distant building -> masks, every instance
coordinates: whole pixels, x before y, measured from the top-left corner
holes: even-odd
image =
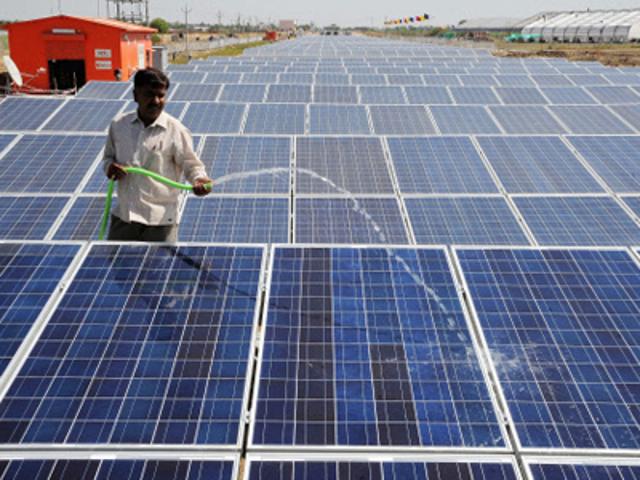
[[[530,22],[536,18],[530,17],[526,19],[505,18],[501,17],[494,17],[492,18],[484,18],[465,20],[460,21],[453,29],[458,32],[468,33],[485,32],[519,32]]]
[[[296,22],[293,20],[280,20],[278,26],[279,30],[284,31],[292,31],[296,30]]]

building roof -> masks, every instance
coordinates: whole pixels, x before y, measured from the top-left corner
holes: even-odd
[[[132,33],[154,33],[158,31],[156,29],[129,23],[111,19],[79,16],[67,15],[54,15],[56,16],[44,17],[11,23],[1,28],[8,29],[14,26],[27,23],[33,23],[47,21],[53,19],[66,19],[77,20],[109,27]]]
[[[507,31],[518,30],[522,28],[534,19],[530,17],[524,19],[519,18],[491,17],[489,18],[483,18],[464,20],[460,21],[454,28],[459,31]]]

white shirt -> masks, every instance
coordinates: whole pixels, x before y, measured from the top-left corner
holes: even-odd
[[[103,167],[106,174],[111,163],[116,162],[122,165],[141,167],[155,172],[174,181],[181,181],[183,175],[192,184],[199,178],[207,177],[204,165],[193,150],[193,142],[189,130],[176,119],[165,112],[161,113],[155,122],[146,127],[136,112],[121,114],[113,120],[110,126],[103,159]],[[118,182],[118,204],[112,213],[125,222],[136,222],[148,225],[169,225],[179,223],[181,193],[177,189],[164,185],[153,179],[137,174],[128,174]]]

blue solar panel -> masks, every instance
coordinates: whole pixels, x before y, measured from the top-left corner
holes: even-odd
[[[388,74],[387,77],[389,84],[394,85],[424,85],[421,75],[413,74],[399,74],[395,73],[393,74]]]
[[[122,99],[129,93],[132,86],[132,82],[118,82],[90,81],[80,90],[75,98],[111,99]]]
[[[397,201],[391,198],[297,198],[295,216],[295,243],[331,243],[354,244],[404,244],[408,243],[403,220]]]
[[[243,133],[270,134],[304,134],[305,128],[305,106],[298,104],[252,104],[250,106],[246,122]]]
[[[566,75],[539,74],[533,74],[532,78],[538,86],[573,86],[572,82],[568,79]]]
[[[580,193],[603,192],[603,189],[586,169],[566,146],[559,137],[482,137],[477,140],[508,193]]]
[[[269,85],[266,102],[283,103],[281,102],[292,103],[311,103],[311,87],[308,85],[298,85],[276,84]]]
[[[366,74],[353,74],[351,79],[352,85],[386,85],[387,83],[385,75],[368,73]]]
[[[287,243],[289,239],[289,203],[288,198],[243,198],[214,197],[205,199],[189,198],[184,209],[179,231],[179,240],[187,242],[260,243]]]
[[[507,134],[558,134],[565,133],[565,130],[544,106],[532,106],[493,106],[489,108]],[[562,106],[561,108],[572,108],[570,107]]]
[[[207,72],[199,72],[177,71],[171,71],[169,76],[173,84],[180,82],[191,83],[200,83],[204,80],[207,75]]]
[[[330,86],[316,85],[313,90],[313,98],[315,103],[335,103],[354,104],[358,103],[357,87],[353,86],[336,86],[334,85]]]
[[[423,480],[517,480],[516,474],[513,465],[509,463],[469,463],[445,461],[412,462],[407,460],[399,460],[382,462],[366,460],[323,461],[319,458],[312,461],[275,461],[271,460],[251,461],[249,467],[248,480],[305,480],[320,479],[343,480],[398,480],[402,479]]]
[[[65,215],[60,225],[53,236],[53,240],[97,240],[100,226],[105,206],[105,196],[91,197],[80,197],[76,198],[71,208]],[[115,210],[117,203],[117,198],[114,196],[113,201],[112,210]]]
[[[440,130],[443,134],[491,134],[500,133],[500,129],[495,123],[485,108],[480,106],[431,106],[429,107]]]
[[[575,84],[581,86],[591,86],[608,85],[612,85],[602,75],[598,74],[572,74],[567,76],[568,79]]]
[[[82,179],[91,168],[105,143],[105,138],[100,136],[62,135],[40,135],[26,134],[5,155],[1,161],[3,168],[0,172],[0,192],[25,192],[29,193],[42,192],[74,192]]]
[[[178,479],[199,480],[232,480],[234,473],[234,461],[226,461],[156,460],[82,460],[56,459],[39,460],[11,459],[9,460],[0,460],[0,476],[4,474],[3,479],[20,479],[43,480],[49,479],[66,480],[131,480],[135,479],[156,480],[174,480]]]
[[[20,196],[1,196],[0,201],[0,240],[43,240],[70,198],[65,196],[50,197],[40,196],[36,197]]]
[[[398,106],[385,105],[381,106],[370,106],[369,109],[371,116],[374,132],[379,135],[400,135],[431,134],[435,133],[434,126],[429,117],[425,108],[421,106]]]
[[[185,126],[195,133],[239,133],[245,109],[245,105],[241,104],[203,103],[191,103],[188,108],[182,120]]]
[[[405,104],[406,102],[403,93],[402,88],[398,86],[361,86],[360,88],[361,103],[368,104]]]
[[[518,105],[545,104],[549,103],[543,96],[538,88],[534,87],[496,87],[495,90],[500,97],[503,103],[509,105],[509,104]]]
[[[278,80],[278,75],[275,73],[267,73],[264,72],[260,73],[244,73],[241,79],[240,84],[254,84],[258,83],[265,84],[275,84]]]
[[[625,134],[636,133],[612,113],[604,107],[600,106],[551,106],[549,107],[558,118],[570,129],[572,133],[581,134]]]
[[[610,108],[621,117],[636,130],[640,131],[640,105],[617,105]]]
[[[421,104],[425,105],[430,104],[452,104],[453,101],[446,87],[432,86],[425,86],[421,87],[411,86],[407,86],[405,90],[409,103],[414,104]]]
[[[349,76],[345,74],[341,73],[317,73],[315,76],[315,83],[318,85],[349,85]]]
[[[319,193],[342,194],[346,192],[355,193],[394,193],[381,142],[378,138],[354,137],[323,137],[305,138],[301,137],[296,139],[296,164],[297,168],[296,187],[297,193]],[[332,185],[318,176],[328,179],[336,185]]]
[[[611,197],[519,197],[514,199],[517,206],[537,241],[542,245],[633,245],[640,244],[640,229],[621,207]]]
[[[463,85],[468,86],[476,87],[481,86],[494,86],[498,84],[496,80],[492,75],[480,74],[476,74],[472,75],[460,75],[460,79]]]
[[[0,135],[0,155],[4,149],[16,138],[16,135]]]
[[[543,93],[550,101],[552,104],[561,105],[566,105],[570,104],[579,105],[597,104],[596,100],[586,92],[583,88],[577,87],[544,87],[540,89]]]
[[[208,72],[205,77],[204,83],[217,84],[235,84],[240,82],[241,74],[239,73],[213,72]]]
[[[571,464],[567,463],[560,464],[540,463],[532,462],[528,464],[532,480],[554,480],[558,479],[565,480],[640,480],[640,465],[625,465],[621,459],[618,465],[607,463],[599,464],[598,460],[590,458],[586,460],[579,459],[573,460],[580,463]]]
[[[279,75],[279,84],[292,84],[311,85],[313,82],[313,73],[283,73]]]
[[[2,375],[47,302],[58,286],[68,267],[79,250],[79,245],[61,245],[0,243],[0,376]]]
[[[640,197],[632,196],[624,196],[623,199],[624,203],[630,208],[636,216],[640,217]]]
[[[636,86],[640,85],[640,76],[636,74],[630,73],[605,73],[604,75],[606,79],[610,82],[615,85]]]
[[[524,87],[535,86],[535,84],[529,76],[525,74],[503,74],[495,76],[501,86],[518,87]]]
[[[368,121],[367,112],[365,106],[353,105],[310,105],[309,110],[310,115],[309,130],[311,134],[363,134],[367,135],[371,133]]]
[[[462,85],[457,75],[447,74],[436,74],[434,75],[423,75],[423,80],[426,85],[445,86],[457,86]]]
[[[172,90],[171,101],[208,101],[210,102],[215,101],[221,88],[221,85],[211,84],[196,84],[182,83],[175,86]]]
[[[125,101],[115,100],[70,100],[43,126],[43,130],[67,132],[77,132],[81,131],[100,132],[106,131],[114,117],[119,113],[126,103]]]
[[[444,250],[325,248],[278,248],[275,252],[253,426],[251,438],[254,445],[379,446],[504,447],[505,443],[472,341]]]
[[[593,86],[585,88],[602,104],[635,104],[640,103],[640,95],[630,88],[625,86]]]
[[[417,243],[424,244],[525,245],[529,242],[520,225],[503,198],[471,197],[459,198],[409,198],[405,200],[412,227]]]
[[[497,193],[498,189],[482,161],[480,156],[469,138],[463,137],[431,137],[429,138],[389,138],[388,142],[400,189],[404,193]]]
[[[220,96],[220,101],[225,102],[235,102],[260,103],[264,99],[267,86],[265,85],[234,85],[226,84]]]
[[[21,369],[12,381],[0,407],[0,442],[7,444],[118,444],[237,445],[242,433],[240,427],[263,251],[257,248],[121,245],[93,246]]]
[[[12,131],[35,130],[42,125],[42,123],[62,105],[64,101],[59,99],[43,98],[13,97],[9,97],[0,103],[0,118],[2,118],[2,124],[1,129],[4,131]]]
[[[449,89],[456,103],[460,105],[470,105],[474,104],[478,105],[499,104],[501,102],[490,87],[450,87]]]
[[[640,340],[637,333],[640,328],[640,268],[625,251],[553,250],[457,250],[461,268],[468,285],[468,291],[490,351],[492,360],[520,443],[525,448],[639,449],[640,443],[639,399],[635,390],[640,374],[636,353]]]
[[[200,156],[214,182],[213,194],[222,193],[279,193],[288,194],[290,187],[290,172],[291,142],[289,138],[260,137],[207,137]],[[243,173],[244,172],[263,172],[259,175],[250,175],[245,178],[234,179],[226,183],[217,184],[216,179],[230,175]],[[278,169],[269,174],[269,169]]]

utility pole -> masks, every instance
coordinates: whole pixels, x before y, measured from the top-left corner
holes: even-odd
[[[186,52],[188,59],[189,57],[189,23],[188,18],[189,14],[192,10],[192,9],[188,7],[188,3],[182,10],[184,12],[185,16],[185,40]]]
[[[218,20],[218,24],[221,28],[222,24],[222,11],[220,10],[218,10],[217,15]]]

